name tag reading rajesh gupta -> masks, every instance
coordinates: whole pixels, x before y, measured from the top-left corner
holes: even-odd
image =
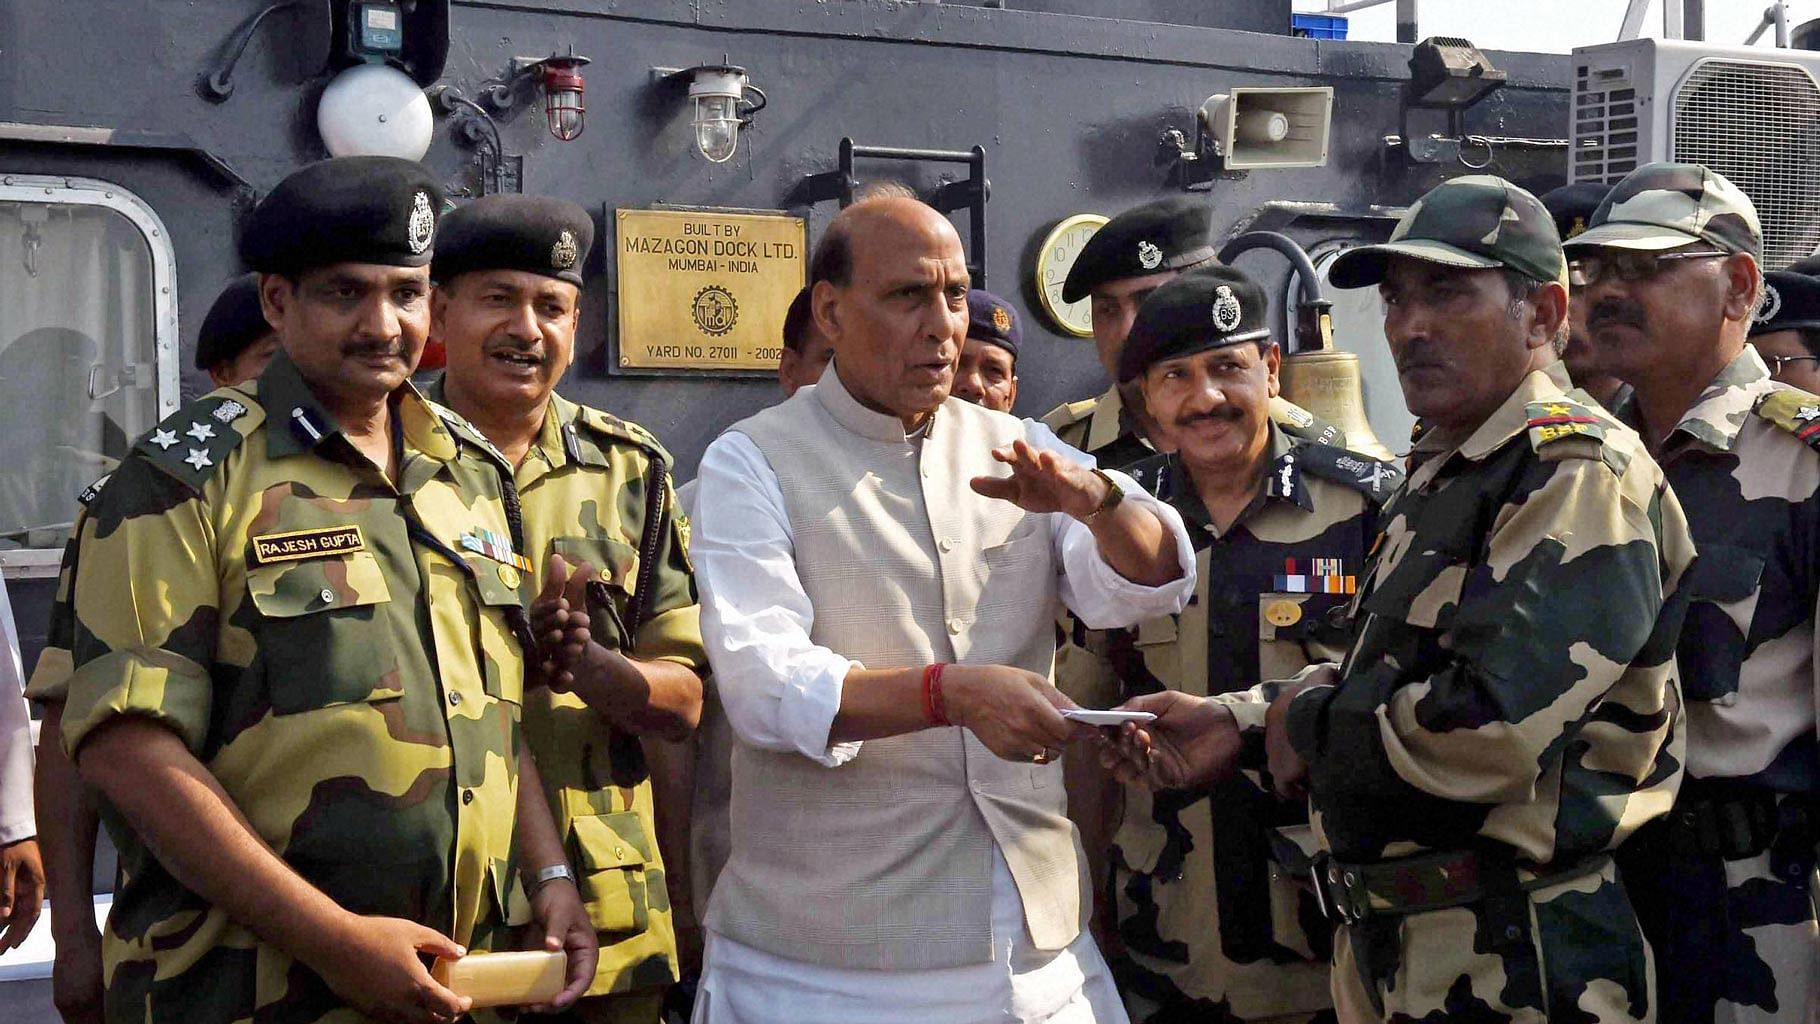
[[[256,563],[262,565],[338,555],[365,550],[364,539],[357,525],[343,526],[266,535],[252,538],[253,555]]]

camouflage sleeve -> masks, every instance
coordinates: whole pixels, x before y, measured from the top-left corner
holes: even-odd
[[[202,750],[211,712],[211,685],[207,667],[215,658],[219,597],[214,565],[216,539],[206,517],[202,497],[137,454],[126,459],[91,509],[80,543],[82,556],[74,584],[74,674],[70,677],[63,720],[63,743],[73,760],[84,739],[97,727],[118,715],[142,715],[170,727],[194,753]]]
[[[1664,589],[1656,528],[1657,508],[1644,508],[1620,490],[1619,478],[1601,461],[1578,458],[1538,466],[1545,475],[1523,501],[1506,505],[1489,538],[1488,555],[1474,562],[1445,567],[1429,584],[1419,603],[1457,604],[1439,645],[1448,655],[1424,678],[1390,662],[1352,666],[1340,687],[1304,691],[1290,709],[1289,736],[1325,784],[1328,799],[1384,795],[1407,786],[1445,799],[1490,804],[1531,799],[1549,749],[1560,741],[1566,726],[1584,718],[1652,639],[1662,609]],[[1397,624],[1369,621],[1364,628],[1396,628]]]
[[[73,604],[73,588],[79,560],[79,540],[87,519],[87,510],[78,511],[62,555],[57,588],[49,614],[45,644],[24,693],[28,699],[42,703],[62,703],[67,697],[68,681],[73,669],[72,655],[75,627]]]
[[[662,480],[667,492],[664,508],[665,521],[659,530],[655,569],[651,575],[647,609],[633,646],[633,655],[642,660],[663,660],[685,665],[699,672],[706,671],[708,662],[700,629],[700,611],[693,571],[688,555],[688,523],[674,492],[670,476],[666,470]]]

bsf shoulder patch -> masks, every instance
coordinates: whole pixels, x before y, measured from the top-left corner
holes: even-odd
[[[1582,438],[1599,444],[1585,446],[1585,456],[1597,458],[1606,433],[1605,423],[1584,406],[1569,401],[1531,402],[1526,407],[1528,437],[1533,448],[1540,453],[1549,445],[1571,438]],[[1572,450],[1560,454],[1579,454],[1578,449],[1584,446],[1575,445]]]
[[[1760,416],[1790,433],[1816,450],[1820,452],[1820,396],[1792,388],[1780,388],[1764,396],[1758,403],[1755,410]]]

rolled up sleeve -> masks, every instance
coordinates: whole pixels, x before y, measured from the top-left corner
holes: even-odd
[[[728,432],[709,446],[701,462],[691,551],[702,593],[702,630],[720,699],[732,726],[743,742],[761,749],[796,753],[833,768],[858,755],[860,742],[829,744],[847,673],[860,664],[810,640],[814,610],[795,568],[794,544],[776,475],[749,437]]]

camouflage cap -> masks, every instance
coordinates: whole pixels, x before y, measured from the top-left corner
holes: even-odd
[[[1398,223],[1387,243],[1349,249],[1334,262],[1329,277],[1334,286],[1345,288],[1369,287],[1383,281],[1390,257],[1401,256],[1448,266],[1473,269],[1505,268],[1542,282],[1564,280],[1565,260],[1553,216],[1533,194],[1502,178],[1488,175],[1472,175],[1448,180],[1420,197]]]
[[[1703,241],[1729,253],[1746,253],[1761,258],[1763,232],[1752,200],[1722,175],[1702,165],[1660,162],[1644,165],[1618,182],[1594,214],[1588,230],[1567,244],[1575,250],[1596,246],[1644,250],[1665,250]]]

